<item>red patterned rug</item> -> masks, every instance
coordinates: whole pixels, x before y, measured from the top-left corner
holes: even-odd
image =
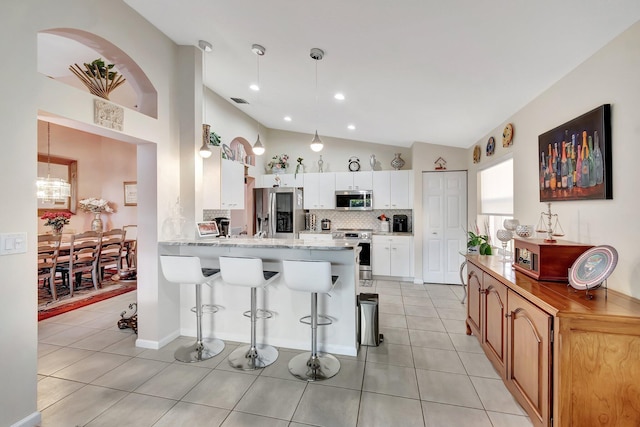
[[[97,290],[92,288],[87,290],[75,291],[73,299],[66,296],[60,297],[58,301],[54,303],[40,303],[38,306],[38,321],[46,319],[55,316],[92,304],[126,293],[133,291],[137,289],[137,281],[105,281],[102,288]]]

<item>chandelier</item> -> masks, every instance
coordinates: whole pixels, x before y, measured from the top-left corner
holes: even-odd
[[[50,123],[47,123],[47,177],[37,177],[37,198],[42,200],[43,203],[52,204],[56,202],[64,202],[70,195],[70,184],[63,179],[50,176]]]

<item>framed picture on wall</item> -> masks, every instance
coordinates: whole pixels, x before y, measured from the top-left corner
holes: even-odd
[[[123,183],[124,189],[124,206],[137,206],[137,181],[126,181]]]
[[[539,147],[537,157],[539,172],[539,182],[540,202],[574,200],[612,199],[612,152],[610,104],[605,104],[553,129],[540,135],[538,139]]]

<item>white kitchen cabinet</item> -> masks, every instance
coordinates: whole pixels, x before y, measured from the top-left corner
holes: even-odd
[[[203,161],[203,209],[244,209],[244,164],[223,159],[215,151],[212,157]]]
[[[413,209],[413,174],[411,170],[401,170],[399,171],[372,171],[373,205],[374,209]]]
[[[373,186],[372,179],[372,172],[335,172],[335,190],[338,191],[361,190],[372,190]]]
[[[268,174],[262,176],[261,188],[272,188],[276,183],[276,176],[280,177],[280,187],[303,187],[303,174],[282,174],[278,175],[274,174]]]
[[[374,235],[372,238],[372,252],[371,257],[372,271],[372,275],[402,277],[412,277],[412,256],[413,236],[398,236]]]
[[[335,173],[306,173],[304,176],[304,190],[303,194],[304,200],[304,209],[335,209]]]

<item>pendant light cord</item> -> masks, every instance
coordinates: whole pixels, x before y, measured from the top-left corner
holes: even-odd
[[[50,175],[50,122],[47,122],[47,177],[51,176]]]

